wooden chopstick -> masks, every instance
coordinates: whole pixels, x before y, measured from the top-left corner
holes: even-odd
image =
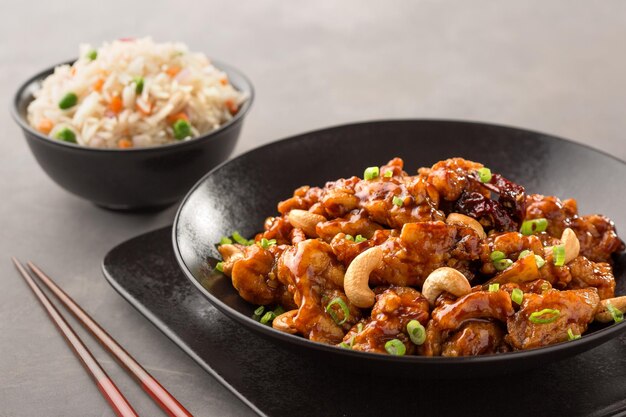
[[[119,344],[65,292],[48,276],[39,268],[30,261],[27,264],[31,270],[55,295],[64,305],[120,363],[130,374],[136,378],[140,385],[161,408],[171,417],[193,417],[191,413],[187,410]]]
[[[95,380],[97,386],[101,393],[118,416],[123,417],[138,417],[135,411],[114,383],[102,368],[94,357],[47,297],[16,258],[12,257],[13,263],[42,305],[67,342],[81,361],[85,368]]]

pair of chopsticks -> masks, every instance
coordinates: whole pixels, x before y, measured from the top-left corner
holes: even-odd
[[[150,396],[170,417],[193,417],[186,409],[120,345],[49,277],[32,263],[27,262],[29,269],[58,299],[76,318],[119,362],[137,381]],[[12,258],[13,263],[46,311],[51,319],[92,377],[101,393],[118,416],[123,417],[134,417],[138,415],[127,400],[63,317],[31,276],[16,258]]]

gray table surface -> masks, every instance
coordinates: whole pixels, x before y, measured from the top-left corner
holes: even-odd
[[[78,42],[98,43],[117,37],[151,35],[158,40],[178,40],[242,69],[253,80],[258,96],[246,123],[235,154],[282,137],[322,127],[354,121],[388,118],[442,118],[480,120],[540,130],[583,142],[625,159],[626,99],[626,3],[618,1],[420,1],[380,2],[344,1],[287,2],[283,1],[115,1],[12,2],[0,0],[3,18],[0,31],[0,221],[0,416],[110,416],[114,415],[12,267],[9,255],[35,260],[122,343],[195,415],[253,415],[240,401],[198,366],[120,297],[104,280],[99,266],[105,253],[118,242],[172,222],[176,207],[154,214],[123,214],[102,210],[61,190],[39,168],[7,110],[17,85],[38,70],[76,55]],[[89,345],[141,415],[161,415],[159,409],[90,338]]]

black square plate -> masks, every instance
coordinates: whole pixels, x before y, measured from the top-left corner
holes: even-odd
[[[104,259],[103,268],[105,277],[118,292],[185,352],[260,415],[277,416],[397,416],[408,415],[467,416],[471,415],[544,416],[605,416],[626,415],[626,333],[587,352],[530,371],[490,378],[473,378],[470,374],[458,379],[438,380],[419,378],[383,377],[369,374],[365,368],[360,373],[320,362],[316,356],[307,356],[304,350],[296,351],[286,349],[265,339],[237,324],[218,312],[181,272],[172,249],[171,228],[164,228],[132,239],[111,250]]]

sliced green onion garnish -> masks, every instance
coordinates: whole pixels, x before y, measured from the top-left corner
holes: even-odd
[[[340,347],[348,349],[352,349],[353,345],[354,347],[355,336],[357,335],[352,335],[348,342],[343,342],[339,344]]]
[[[273,311],[268,311],[261,317],[260,322],[262,324],[271,324],[274,319],[276,316]]]
[[[424,326],[417,320],[411,320],[407,325],[407,331],[412,342],[416,345],[421,345],[425,342],[426,336],[426,332]]]
[[[265,308],[264,306],[260,306],[256,309],[255,309],[252,317],[255,321],[259,321],[265,310]]]
[[[97,51],[95,50],[91,50],[86,54],[86,58],[87,58],[92,61],[96,59],[97,57]]]
[[[273,310],[273,313],[277,316],[278,316],[284,313],[285,311],[283,307],[279,305]]]
[[[563,266],[565,263],[565,245],[563,244],[561,245],[557,245],[553,246],[553,258],[555,266]]]
[[[77,143],[75,133],[70,129],[66,127],[58,131],[55,135],[56,139],[67,142],[72,143]]]
[[[488,290],[490,292],[495,292],[499,291],[499,287],[500,287],[499,283],[494,283],[489,285]]]
[[[69,93],[68,93],[59,101],[58,105],[60,109],[65,110],[70,108],[76,105],[78,101],[78,97],[75,93],[71,92]]]
[[[511,293],[511,300],[517,304],[520,306],[523,300],[524,294],[522,290],[518,288],[515,288]]]
[[[267,249],[271,246],[276,245],[277,242],[276,239],[271,239],[269,240],[265,238],[262,238],[259,243],[259,244],[263,249]]]
[[[538,255],[533,255],[535,256],[535,260],[537,265],[537,268],[541,268],[545,265],[545,261],[542,257]]]
[[[560,311],[557,309],[544,309],[538,312],[534,312],[529,316],[529,320],[533,323],[538,324],[545,324],[554,322],[560,315]]]
[[[490,257],[491,260],[495,262],[503,259],[506,258],[506,254],[504,252],[495,250],[497,251],[495,251],[491,252]]]
[[[404,200],[400,197],[396,196],[394,196],[392,201],[394,205],[399,206],[397,207],[402,207],[403,205]]]
[[[372,180],[378,177],[379,175],[379,167],[375,166],[373,167],[369,167],[365,169],[364,174],[364,179],[367,180]]]
[[[477,172],[478,174],[481,182],[484,183],[491,181],[492,175],[491,171],[488,167],[479,168]]]
[[[232,237],[235,242],[242,245],[248,246],[254,243],[254,240],[248,241],[250,240],[245,239],[239,232],[235,231],[234,233],[233,231]]]
[[[606,305],[606,307],[609,312],[612,316],[615,323],[618,323],[623,321],[624,320],[624,316],[623,312],[615,307],[609,302]]]
[[[568,328],[567,335],[568,333],[568,340],[572,341],[573,340],[580,339],[581,337],[581,335],[579,334],[574,334],[571,328]]]
[[[542,232],[546,230],[548,225],[548,221],[544,218],[539,218],[537,219],[527,220],[523,222],[519,232],[527,236],[535,233]]]
[[[524,250],[519,254],[518,259],[521,259],[533,253],[532,251],[528,250]]]
[[[222,237],[219,243],[220,245],[231,244],[232,244],[232,240],[229,238],[225,236],[223,237]]]
[[[175,139],[181,140],[192,135],[191,126],[187,121],[183,119],[179,119],[174,123],[172,127],[174,132]]]
[[[337,325],[341,325],[346,322],[346,321],[350,316],[350,311],[344,300],[340,297],[336,297],[326,306],[326,310],[333,320]],[[339,305],[343,313],[343,318],[344,319],[340,320],[332,306],[336,304]]]
[[[502,271],[510,267],[513,263],[513,261],[509,259],[501,259],[493,262],[495,267],[498,271]]]
[[[363,325],[362,323],[358,323],[357,326],[357,333],[361,333],[363,329]]]
[[[136,77],[132,80],[135,84],[135,90],[136,94],[141,94],[143,90],[144,86],[144,78],[142,77]]]
[[[392,170],[388,170],[384,172],[383,176],[386,178],[391,178],[393,176],[393,172]]]
[[[362,236],[363,235],[360,235],[360,234],[355,237],[355,241],[356,243],[360,243],[368,240]]]
[[[392,339],[385,343],[385,349],[389,354],[399,356],[403,356],[406,352],[406,348],[405,346],[400,340],[396,339]]]
[[[546,290],[550,289],[550,284],[547,282],[543,282],[545,283],[542,283],[541,287],[540,287],[542,291],[543,292],[548,291]]]
[[[216,270],[220,272],[223,272],[223,262],[218,262],[215,267],[215,271]]]
[[[354,241],[354,237],[351,235],[347,234],[346,236],[345,234],[345,239],[347,240]]]

